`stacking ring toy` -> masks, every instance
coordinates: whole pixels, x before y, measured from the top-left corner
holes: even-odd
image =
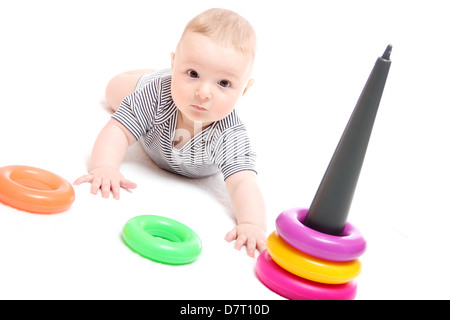
[[[37,213],[46,214],[62,212],[68,209],[75,200],[75,194],[73,188],[70,183],[54,173],[42,169],[26,166],[5,166],[0,169],[0,200],[6,204],[21,210]]]
[[[282,268],[294,274],[309,280],[323,283],[334,284],[346,283],[358,276],[361,270],[361,265],[359,260],[340,262],[324,260],[304,253],[294,248],[288,244],[275,231],[267,238],[267,248],[273,260]]]
[[[142,215],[130,219],[125,225],[122,233],[125,243],[134,251],[144,257],[161,263],[177,265],[190,263],[197,259],[201,251],[202,247],[201,240],[195,232],[180,222],[164,217],[152,215]]]
[[[344,229],[343,236],[339,236],[331,235],[319,232],[304,225],[303,222],[308,212],[308,209],[299,209],[295,208],[282,212],[277,218],[276,223],[276,227],[279,234],[283,239],[292,246],[301,251],[319,258],[335,261],[350,261],[356,259],[363,254],[366,248],[366,242],[357,228],[347,222]]]
[[[357,286],[355,281],[351,281],[343,284],[338,284],[334,285],[315,282],[296,276],[277,265],[270,256],[267,250],[264,250],[258,257],[256,265],[256,272],[259,278],[268,288],[286,298],[293,300],[351,300],[355,298],[356,294]]]

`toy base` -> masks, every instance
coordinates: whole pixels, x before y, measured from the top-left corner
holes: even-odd
[[[270,256],[266,249],[258,257],[256,265],[256,273],[260,281],[271,290],[280,295],[288,299],[295,300],[351,300],[355,298],[357,286],[354,280],[347,283],[334,285],[314,282],[294,275],[277,265]]]

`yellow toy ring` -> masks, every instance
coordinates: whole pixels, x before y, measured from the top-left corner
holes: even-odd
[[[361,266],[359,260],[346,261],[342,262],[331,261],[317,258],[302,252],[292,247],[288,244],[275,231],[267,238],[267,248],[272,259],[280,266],[284,269],[296,275],[306,279],[318,282],[332,284],[339,284],[349,282],[360,274]]]

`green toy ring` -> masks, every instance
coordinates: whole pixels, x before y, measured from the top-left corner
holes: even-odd
[[[122,235],[125,242],[132,250],[144,257],[162,263],[175,265],[186,264],[195,261],[201,253],[202,247],[201,241],[197,234],[191,229],[180,222],[164,217],[152,215],[142,215],[130,219],[125,225],[123,229]]]

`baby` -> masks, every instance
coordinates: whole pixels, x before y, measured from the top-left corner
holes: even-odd
[[[91,193],[96,194],[100,188],[103,197],[108,197],[111,191],[115,199],[119,199],[120,188],[135,189],[137,184],[124,178],[118,168],[129,146],[139,140],[148,154],[157,165],[166,170],[192,178],[204,177],[222,171],[237,223],[236,227],[226,234],[225,240],[230,241],[236,240],[234,247],[238,250],[247,245],[247,255],[254,257],[256,248],[260,252],[265,249],[265,234],[266,222],[264,201],[256,180],[255,159],[245,128],[234,109],[239,98],[244,95],[254,82],[251,76],[256,47],[256,38],[254,30],[246,20],[232,11],[221,9],[212,9],[198,15],[188,23],[176,48],[176,52],[171,54],[171,69],[158,71],[145,69],[122,73],[112,79],[106,87],[106,100],[115,112],[112,117],[98,135],[92,151],[89,173],[78,178],[73,184],[91,182]]]

